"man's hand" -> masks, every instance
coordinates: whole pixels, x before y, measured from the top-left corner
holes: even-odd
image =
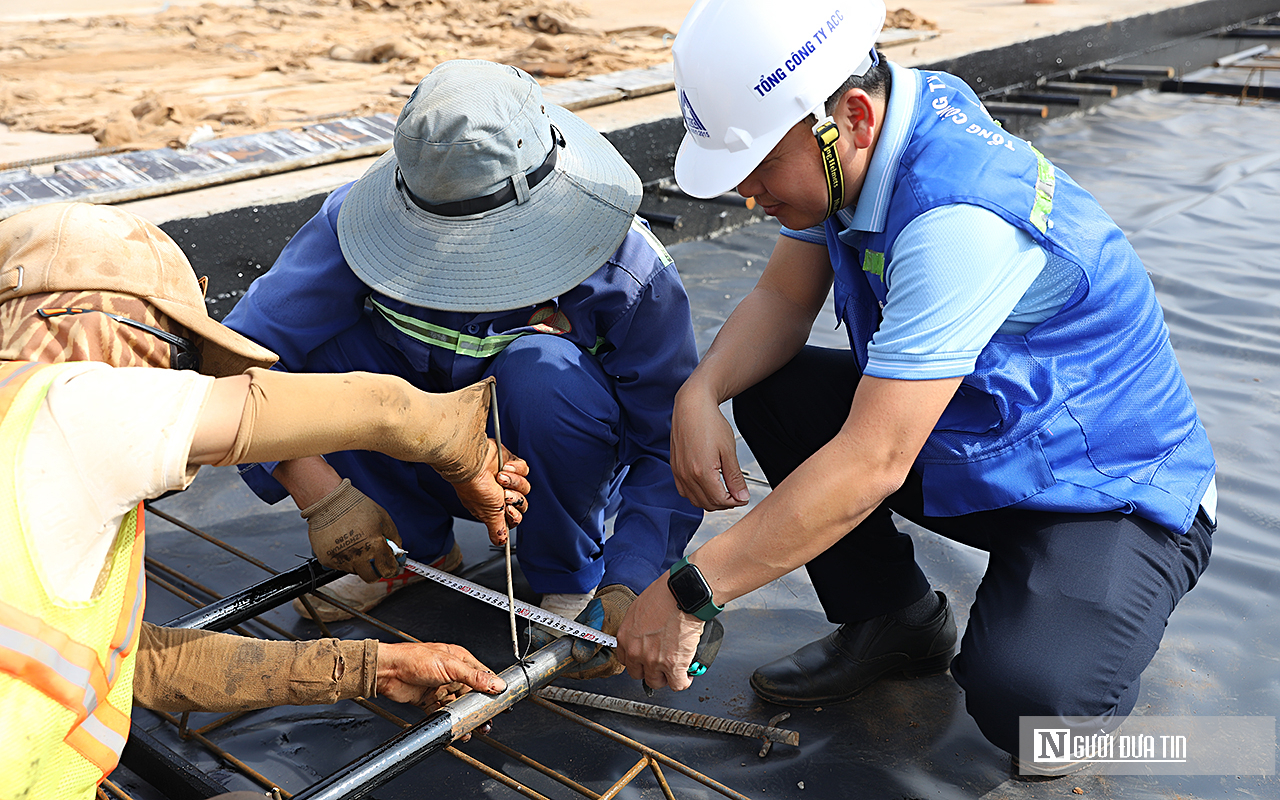
[[[439,643],[379,644],[376,681],[377,693],[397,702],[412,704],[429,712],[472,690],[494,695],[504,691],[506,686],[503,680],[478,661],[471,653],[461,646]]]
[[[624,665],[629,676],[643,681],[653,689],[669,686],[676,691],[687,689],[693,682],[687,671],[694,657],[704,622],[679,610],[667,585],[667,576],[663,573],[632,604],[617,634],[618,641],[617,658]]]
[[[671,444],[671,465],[679,493],[694,504],[709,512],[747,505],[750,496],[738,462],[733,430],[719,408],[714,397],[690,381],[677,394],[672,421]]]
[[[615,637],[636,595],[630,588],[621,584],[611,584],[602,588],[575,620],[586,626]],[[624,669],[612,648],[608,648],[597,642],[575,639],[572,651],[572,656],[577,665],[563,673],[565,677],[581,680],[609,677],[621,673]],[[557,637],[545,629],[535,628],[531,634],[531,648],[538,649],[545,646]]]
[[[353,486],[347,478],[321,499],[302,510],[301,516],[308,521],[308,532],[313,551],[322,565],[358,575],[367,583],[396,575],[402,570],[386,540],[402,544],[394,523],[384,509]]]
[[[527,496],[530,491],[528,464],[503,448],[503,468],[498,470],[497,445],[491,438],[488,442],[488,455],[483,468],[471,479],[452,484],[460,500],[469,513],[486,526],[493,545],[504,545],[509,535],[509,528],[519,524],[528,507]]]

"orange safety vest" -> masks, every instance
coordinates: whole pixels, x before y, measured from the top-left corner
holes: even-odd
[[[34,554],[33,538],[40,535],[39,510],[25,507],[18,482],[31,426],[52,382],[67,365],[44,365],[31,362],[0,362],[0,553],[7,554],[0,581],[0,797],[63,800],[95,797],[97,784],[116,767],[129,732],[135,654],[145,600],[142,504],[124,516],[93,597],[84,601],[64,601],[47,584]]]

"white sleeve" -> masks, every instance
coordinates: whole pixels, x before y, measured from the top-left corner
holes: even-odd
[[[171,489],[185,488],[195,476],[196,468],[188,468],[187,459],[198,422],[214,380],[194,372],[141,368],[113,368],[103,364],[86,363],[83,370],[66,370],[51,387],[36,416],[25,451],[23,475],[32,534],[47,586],[56,586],[66,599],[89,598],[123,515],[145,499],[156,497]]]

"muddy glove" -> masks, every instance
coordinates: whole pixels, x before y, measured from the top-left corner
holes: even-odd
[[[302,510],[301,516],[308,521],[308,534],[313,551],[322,565],[357,575],[367,583],[399,574],[401,568],[387,542],[388,538],[400,546],[401,539],[392,520],[384,509],[353,486],[349,479],[344,479],[339,486],[323,498]]]
[[[615,637],[632,602],[636,599],[636,595],[630,588],[620,584],[611,584],[600,589],[584,610],[577,616],[575,621]],[[583,680],[613,676],[624,671],[624,667],[617,659],[612,648],[607,648],[598,643],[575,639],[571,655],[578,664],[562,674],[566,677]],[[536,649],[547,645],[555,638],[554,634],[544,629],[535,629],[531,635],[531,646]]]

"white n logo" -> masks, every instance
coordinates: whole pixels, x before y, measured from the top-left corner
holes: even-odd
[[[1033,762],[1066,762],[1070,761],[1068,745],[1070,733],[1069,729],[1033,729]]]

